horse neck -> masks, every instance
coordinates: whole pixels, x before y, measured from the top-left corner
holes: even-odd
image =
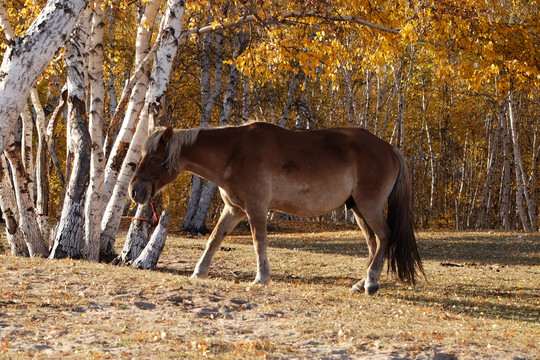
[[[233,128],[218,128],[206,129],[202,128],[199,132],[196,140],[194,144],[181,150],[181,160],[183,163],[183,169],[194,173],[220,186],[225,170],[226,163],[232,151],[233,138],[236,133]]]

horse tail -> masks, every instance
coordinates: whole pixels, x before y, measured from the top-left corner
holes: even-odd
[[[388,271],[391,271],[397,275],[400,281],[407,283],[415,284],[415,276],[417,271],[425,277],[425,273],[422,264],[418,250],[415,236],[411,194],[411,186],[406,163],[403,156],[400,151],[395,148],[393,148],[399,162],[399,173],[393,189],[388,200],[387,223],[391,231],[388,248],[386,256],[388,263]]]

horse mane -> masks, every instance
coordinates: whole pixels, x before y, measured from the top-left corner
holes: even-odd
[[[178,164],[182,147],[194,145],[200,130],[200,128],[194,128],[192,129],[174,129],[172,138],[167,144],[167,156],[166,161],[172,169]],[[145,143],[143,150],[146,153],[148,153],[156,151],[158,147],[160,138],[162,137],[163,133],[166,129],[165,127],[156,127],[156,129],[150,134]]]

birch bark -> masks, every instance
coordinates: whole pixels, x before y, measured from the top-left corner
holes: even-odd
[[[19,210],[19,225],[23,233],[26,244],[28,248],[29,255],[33,257],[37,256],[41,257],[45,257],[49,254],[48,247],[40,231],[34,205],[30,195],[32,179],[30,179],[24,168],[21,156],[20,148],[13,141],[6,148],[5,153],[9,161],[13,178],[13,185],[15,190],[18,210]]]
[[[503,228],[506,230],[511,230],[510,215],[510,201],[511,183],[510,185],[511,178],[510,152],[509,148],[510,144],[506,115],[506,97],[498,104],[498,120],[500,124],[502,132],[503,164],[501,178],[501,210],[500,208]]]
[[[279,124],[281,127],[285,128],[287,124],[289,115],[294,97],[296,88],[301,78],[303,78],[303,72],[300,68],[299,70],[293,77],[290,84],[285,103],[283,109],[281,118]]]
[[[522,227],[525,232],[531,232],[531,225],[536,232],[535,218],[530,223],[528,218],[530,206],[530,201],[527,193],[525,190],[525,177],[519,141],[519,132],[517,126],[517,120],[514,113],[514,90],[511,90],[508,96],[508,117],[513,148],[515,177],[516,181],[516,205],[518,214],[521,220]],[[526,213],[524,207],[528,208]]]
[[[62,46],[73,29],[81,12],[88,4],[88,0],[50,0],[25,34],[6,50],[0,69],[0,151],[4,150],[10,133],[18,117],[25,105],[31,89],[42,72],[52,59],[57,50]]]
[[[200,127],[209,127],[211,118],[220,95],[223,81],[223,32],[219,31],[215,34],[205,34],[202,43],[202,49],[200,57],[201,65],[201,114]],[[188,206],[182,227],[192,233],[206,234],[208,230],[206,227],[206,218],[211,201],[217,187],[213,184],[194,175],[192,178],[192,186]],[[214,56],[214,71],[213,84],[211,84],[211,65],[212,53]],[[230,106],[232,112],[232,104],[234,93],[234,87],[231,94],[231,89],[227,89],[231,102]],[[218,123],[226,123],[228,120],[220,118]],[[222,113],[229,110],[224,108],[230,105],[225,103]],[[208,19],[209,23],[214,19],[211,15]],[[234,71],[231,67],[231,75],[235,77]]]
[[[49,233],[50,229],[48,217],[49,184],[48,173],[48,164],[46,132],[46,118],[45,113],[40,101],[37,89],[33,88],[31,91],[31,100],[36,113],[36,124],[38,140],[35,169],[36,209],[41,232],[46,240],[49,238]]]
[[[82,258],[81,247],[84,237],[84,220],[85,192],[89,181],[90,159],[90,136],[86,120],[86,102],[85,80],[86,48],[89,32],[91,9],[87,8],[81,15],[77,27],[71,36],[69,41],[66,45],[66,56],[68,95],[67,105],[68,109],[68,150],[72,157],[72,166],[61,215],[55,232],[53,246],[51,251],[50,258]]]
[[[23,234],[19,226],[19,218],[17,206],[16,197],[12,183],[7,163],[4,156],[0,154],[0,208],[2,211],[2,215],[6,225],[6,236],[11,249],[11,254],[15,256],[27,256],[29,255]]]
[[[208,181],[201,179],[194,174],[191,194],[185,218],[182,227],[191,233],[196,234],[205,234],[209,231],[206,226],[206,222],[211,204],[217,189],[216,185]],[[240,75],[234,61],[230,67],[227,85],[223,100],[222,109],[219,119],[219,126],[226,126],[230,120],[235,100],[234,100]],[[233,55],[233,61],[240,55],[246,45],[247,37],[245,33],[241,31],[235,37]],[[222,71],[217,71],[217,67],[222,67],[222,57],[221,44],[215,44],[219,48],[220,56],[216,56],[213,96],[220,94],[215,91],[217,86],[221,87],[222,80],[215,77],[222,76]],[[205,106],[203,108],[206,113],[201,116],[201,126],[208,120],[218,99],[211,98],[207,100],[212,107]],[[201,99],[207,98],[210,86],[209,77],[205,75],[205,81],[201,81]],[[209,63],[206,62],[207,69],[202,68],[203,73],[209,73]]]
[[[148,89],[149,77],[149,68],[144,67],[144,70],[132,90],[122,124],[120,130],[115,130],[115,124],[114,119],[109,130],[105,144],[109,153],[104,177],[103,196],[103,203],[106,203],[111,197],[116,181],[134,134],[133,130],[140,115],[145,102],[145,97]],[[142,17],[138,27],[136,42],[136,49],[135,68],[138,68],[143,60],[150,51],[151,33],[148,24],[153,24],[157,16],[161,4],[161,0],[150,0],[146,6]],[[117,108],[114,113],[119,112]],[[123,93],[122,98],[126,97]]]
[[[135,168],[135,164],[140,160],[142,145],[148,134],[148,123],[154,123],[154,119],[162,113],[164,104],[162,100],[167,89],[173,61],[178,48],[182,22],[186,3],[182,0],[167,0],[168,7],[163,18],[163,30],[159,39],[160,43],[159,48],[156,53],[148,90],[145,101],[135,133],[125,157],[124,162],[114,188],[113,194],[107,205],[102,222],[102,231],[100,239],[100,255],[107,257],[114,257],[114,244],[116,235],[121,218],[122,210],[127,193],[128,184]]]
[[[104,210],[104,204],[102,198],[104,179],[105,156],[103,150],[103,140],[104,110],[105,95],[103,71],[102,62],[103,64],[104,12],[102,7],[97,4],[92,9],[92,16],[89,57],[90,104],[89,119],[89,132],[91,143],[90,170],[90,178],[85,201],[85,230],[83,256],[87,259],[93,261],[99,261],[100,238],[99,240],[100,223]]]
[[[140,256],[135,259],[132,266],[139,269],[155,269],[160,256],[163,250],[165,244],[166,236],[166,228],[168,224],[168,220],[170,215],[168,211],[164,211],[160,216],[160,220],[158,225],[154,231],[150,240],[140,255]]]

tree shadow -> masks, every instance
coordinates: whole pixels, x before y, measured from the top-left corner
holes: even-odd
[[[506,292],[498,292],[486,286],[473,285],[456,287],[454,296],[439,296],[435,297],[426,295],[426,291],[415,292],[414,289],[394,297],[404,300],[409,301],[418,306],[428,306],[435,309],[439,309],[447,313],[473,316],[478,318],[483,317],[493,319],[503,319],[523,322],[540,323],[540,309],[528,304],[533,304],[537,298],[536,294],[538,289],[530,288],[519,288],[519,291]],[[501,297],[506,297],[505,301],[496,301]],[[390,291],[388,296],[392,297],[394,292]],[[482,300],[472,301],[471,298],[477,298]]]
[[[540,265],[540,236],[536,235],[496,234],[491,235],[474,233],[464,234],[455,234],[449,233],[445,238],[427,238],[420,236],[417,241],[420,253],[422,259],[449,262],[512,265]],[[269,247],[326,254],[335,254],[364,257],[368,257],[368,249],[362,234],[358,231],[358,239],[352,239],[312,240],[297,234],[286,238],[269,235]]]

